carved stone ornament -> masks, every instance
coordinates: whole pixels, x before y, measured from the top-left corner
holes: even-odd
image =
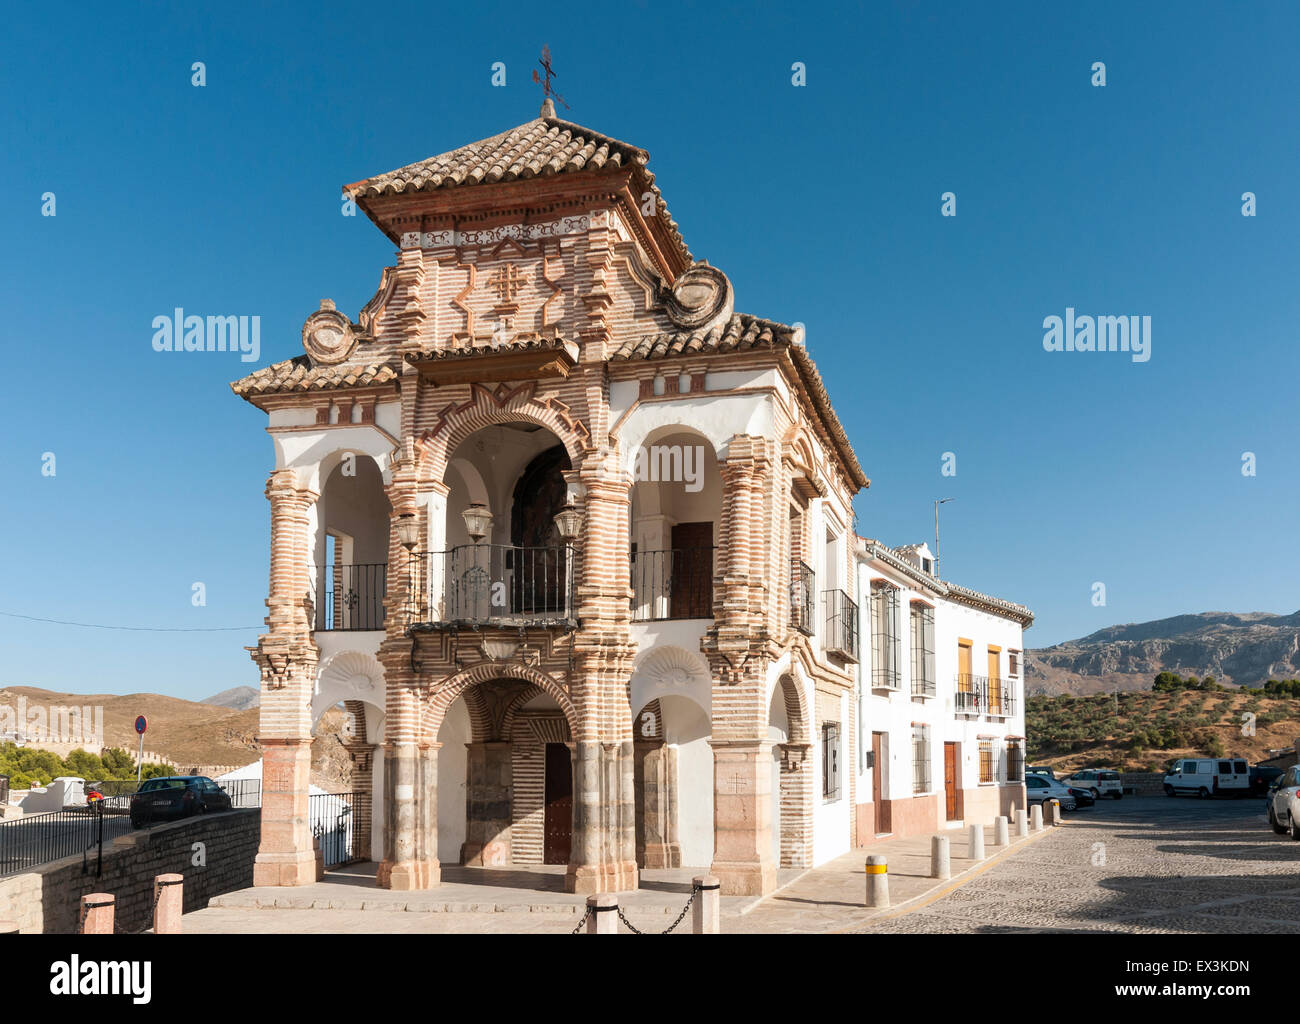
[[[733,294],[731,284],[725,274],[704,262],[697,262],[678,276],[665,300],[666,311],[673,323],[684,329],[693,330],[722,319],[729,318],[733,311]]]
[[[321,309],[309,316],[304,324],[302,333],[303,347],[314,363],[330,365],[342,362],[350,356],[357,341],[351,322],[342,314],[337,311],[332,300],[326,299],[321,302]]]

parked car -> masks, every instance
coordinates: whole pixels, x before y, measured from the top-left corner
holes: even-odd
[[[1256,765],[1249,768],[1249,786],[1252,794],[1267,794],[1273,787],[1273,783],[1284,774],[1285,769],[1274,767]]]
[[[1089,790],[1095,800],[1105,795],[1115,799],[1123,799],[1123,785],[1119,774],[1113,770],[1103,769],[1087,769],[1075,773],[1062,780],[1066,785]]]
[[[1214,795],[1241,796],[1249,793],[1249,766],[1244,759],[1234,757],[1219,759],[1186,759],[1177,761],[1164,779],[1164,790],[1167,796],[1173,797],[1180,793],[1192,793],[1204,799]]]
[[[1268,821],[1276,834],[1289,834],[1293,840],[1300,840],[1300,820],[1296,820],[1300,813],[1300,766],[1292,766],[1280,776],[1271,790],[1268,805]]]
[[[1026,796],[1029,805],[1043,804],[1052,799],[1059,799],[1062,810],[1068,811],[1077,809],[1077,800],[1070,790],[1055,779],[1042,774],[1027,774],[1025,778]]]
[[[1066,786],[1070,793],[1075,798],[1077,807],[1089,807],[1095,805],[1096,799],[1091,790],[1080,788],[1073,786]]]
[[[1027,775],[1043,775],[1052,779],[1056,778],[1053,768],[1042,766],[1032,766],[1025,769]]]
[[[132,825],[137,828],[154,822],[174,820],[202,813],[231,810],[231,798],[207,776],[177,776],[156,778],[145,781],[130,800],[130,814]]]

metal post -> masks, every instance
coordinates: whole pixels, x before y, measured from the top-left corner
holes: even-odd
[[[693,884],[698,891],[692,912],[692,933],[697,934],[720,934],[720,881],[716,876],[706,875],[693,878]]]
[[[934,501],[935,511],[935,539],[936,541],[934,553],[934,575],[936,579],[939,578],[939,505],[949,502],[956,499],[951,498],[937,499]]]
[[[978,824],[971,824],[969,828],[968,854],[970,859],[978,861],[985,858],[985,850],[983,826]]]
[[[931,861],[932,859],[931,877],[940,880],[945,880],[951,878],[949,840],[947,836],[936,835],[932,837]]]
[[[867,858],[865,869],[866,875],[866,901],[865,905],[869,908],[887,908],[891,906],[888,883],[887,861],[884,856],[872,855]]]

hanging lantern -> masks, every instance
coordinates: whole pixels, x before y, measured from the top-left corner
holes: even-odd
[[[401,545],[409,552],[418,544],[419,527],[416,517],[413,513],[403,513],[398,516],[396,527],[397,536]]]
[[[571,544],[578,536],[581,526],[581,515],[576,509],[572,502],[568,502],[554,517],[554,521],[561,538],[566,545]]]
[[[487,506],[481,503],[475,502],[465,509],[462,513],[467,532],[476,545],[490,532],[493,521],[493,517]]]

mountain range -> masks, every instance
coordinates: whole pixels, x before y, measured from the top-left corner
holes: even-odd
[[[1026,692],[1030,695],[1067,693],[1082,694],[1150,688],[1154,675],[1166,670],[1202,678],[1208,675],[1227,685],[1261,686],[1269,679],[1300,678],[1300,614],[1207,612],[1107,627],[1082,638],[1026,652],[1025,665]]]

